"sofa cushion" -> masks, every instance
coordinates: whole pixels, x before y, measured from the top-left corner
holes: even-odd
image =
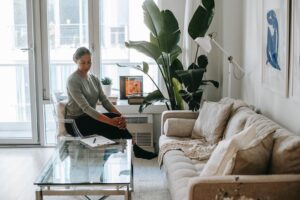
[[[168,119],[167,119],[164,125],[164,134],[167,136],[188,137],[190,137],[195,123],[195,119],[188,119],[174,118],[170,118]]]
[[[219,103],[226,104],[233,104],[232,107],[232,112],[231,112],[232,114],[236,112],[238,108],[239,109],[241,107],[246,107],[250,106],[244,101],[239,99],[234,99],[229,97],[226,97],[222,98],[219,102]]]
[[[199,176],[200,173],[204,166],[206,162],[204,161],[192,160],[184,156],[183,152],[178,150],[173,150],[167,152],[164,157],[163,163],[163,168],[166,173],[166,176],[168,180],[168,187],[173,200],[181,200],[186,198],[187,196],[188,188],[187,188],[189,180],[194,177]]]
[[[275,137],[271,163],[270,173],[275,174],[289,174],[293,173],[298,174],[300,173],[300,137],[296,135],[290,133],[286,130],[281,128],[281,129],[276,130],[274,137]]]
[[[204,103],[201,109],[192,132],[192,138],[205,138],[207,142],[211,143],[209,144],[214,144],[218,142],[222,137],[223,132],[226,125],[231,112],[232,104],[224,104],[213,102],[204,102]]]
[[[224,132],[223,135],[223,139],[228,139],[232,137],[234,135],[240,132],[244,129],[247,119],[252,115],[256,114],[254,111],[247,107],[241,107],[231,114],[231,117],[230,117]]]
[[[273,134],[269,134],[269,135],[262,137],[258,137],[253,140],[250,144],[250,145],[237,151],[236,154],[231,160],[228,164],[225,174],[252,175],[261,174],[265,174],[268,172],[270,160],[272,152],[273,146]]]
[[[239,149],[246,146],[254,139],[256,135],[255,126],[251,126],[236,135],[235,135],[230,139],[219,142],[219,143],[209,159],[202,172],[201,171],[201,176],[225,175],[225,170],[228,163],[236,153],[238,149]]]
[[[271,132],[273,132],[280,128],[280,126],[268,118],[260,114],[255,114],[250,116],[249,116],[246,122],[245,127],[245,128],[251,126],[251,125],[255,125],[256,127],[256,132],[257,136],[263,136],[270,133]]]

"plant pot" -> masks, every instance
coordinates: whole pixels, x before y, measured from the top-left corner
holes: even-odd
[[[102,85],[102,87],[104,94],[108,97],[112,96],[111,95],[111,85]]]

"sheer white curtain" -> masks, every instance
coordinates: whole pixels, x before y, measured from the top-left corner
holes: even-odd
[[[182,49],[181,61],[186,68],[192,63],[195,55],[196,49],[196,45],[188,33],[188,27],[190,20],[192,17],[197,7],[201,4],[201,0],[158,0],[158,6],[162,9],[167,9],[172,11],[177,19],[179,24],[179,27],[181,31],[181,38],[179,44],[179,45]]]

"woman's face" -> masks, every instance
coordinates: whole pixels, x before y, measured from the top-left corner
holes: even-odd
[[[84,72],[88,72],[90,70],[91,66],[91,56],[88,54],[86,54],[82,56],[81,55],[80,59],[78,59],[76,63],[77,63],[78,67],[79,70]]]

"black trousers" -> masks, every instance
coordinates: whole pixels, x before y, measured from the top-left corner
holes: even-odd
[[[76,125],[80,132],[83,136],[96,135],[100,135],[105,137],[109,139],[130,139],[133,137],[132,136],[127,129],[122,130],[118,128],[99,121],[87,115],[83,115],[75,119],[75,121]],[[72,135],[73,136],[77,136],[71,124],[65,123],[65,127],[68,133]],[[104,115],[111,118],[118,117],[119,115],[115,113],[104,113]]]

